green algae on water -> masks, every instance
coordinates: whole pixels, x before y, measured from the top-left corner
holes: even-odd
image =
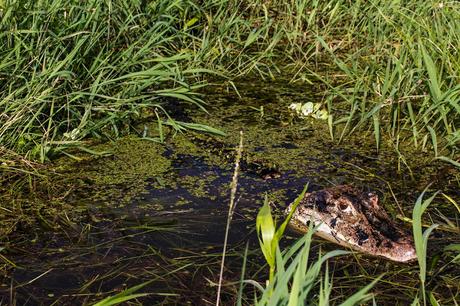
[[[95,149],[108,149],[112,152],[111,156],[97,159],[87,170],[86,176],[95,184],[100,185],[126,184],[130,185],[135,182],[140,183],[152,178],[161,177],[171,168],[171,161],[163,155],[165,150],[163,145],[153,142],[134,137],[126,137],[113,143],[102,145]]]

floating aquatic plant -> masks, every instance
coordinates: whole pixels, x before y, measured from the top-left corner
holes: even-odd
[[[329,116],[327,110],[321,108],[321,103],[316,103],[308,102],[303,104],[301,103],[294,103],[290,104],[289,109],[295,112],[297,116],[302,117],[300,118],[312,117],[316,119],[327,120]]]

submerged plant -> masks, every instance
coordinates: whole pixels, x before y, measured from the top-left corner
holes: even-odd
[[[110,296],[92,305],[95,306],[109,306],[116,305],[132,300],[142,297],[148,296],[150,294],[146,293],[135,293],[144,287],[152,282],[153,281],[148,281],[143,283],[124,290],[116,295]]]

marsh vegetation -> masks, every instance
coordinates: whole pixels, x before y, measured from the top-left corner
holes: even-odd
[[[376,304],[457,305],[460,298],[459,154],[460,94],[460,3],[453,1],[286,1],[180,0],[148,1],[0,0],[0,254],[2,274],[0,303],[22,305],[115,303],[131,298],[130,303],[213,304],[219,287],[221,304],[298,305],[306,299],[320,305],[344,303],[350,305],[374,299]],[[283,228],[272,241],[258,241],[255,216],[263,206],[265,230],[273,234],[275,227],[263,198],[275,206],[273,215],[282,218],[280,212],[300,194],[307,182],[312,191],[345,182],[378,192],[391,216],[413,230],[419,261],[413,264],[402,265],[343,251],[310,235],[299,238]],[[240,129],[244,131],[244,146],[231,214],[227,214]],[[288,108],[293,105],[314,107],[313,116],[300,116]],[[219,281],[226,222],[229,232],[221,287]]]

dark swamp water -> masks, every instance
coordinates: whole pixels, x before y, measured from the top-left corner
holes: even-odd
[[[1,305],[71,305],[90,304],[104,297],[148,280],[154,281],[140,291],[152,293],[131,304],[189,305],[214,305],[230,192],[229,186],[233,172],[234,153],[242,129],[244,133],[244,149],[235,214],[232,221],[224,279],[224,304],[235,304],[245,245],[249,245],[246,277],[263,283],[267,276],[255,234],[255,217],[266,194],[278,213],[297,196],[308,182],[310,191],[339,184],[352,184],[364,190],[377,192],[387,211],[395,218],[411,217],[412,208],[418,196],[430,182],[429,193],[439,190],[459,201],[458,172],[445,164],[431,162],[431,155],[401,147],[404,159],[396,154],[391,142],[384,140],[380,152],[376,152],[372,132],[364,132],[344,139],[341,143],[331,140],[326,121],[298,118],[288,111],[290,103],[319,101],[311,89],[301,86],[252,81],[240,89],[241,98],[224,86],[214,86],[206,96],[208,114],[174,107],[175,117],[187,122],[200,122],[223,130],[227,136],[221,137],[189,132],[175,135],[165,125],[166,145],[161,145],[135,136],[91,148],[99,152],[110,151],[110,155],[97,158],[80,155],[81,161],[59,160],[54,174],[44,186],[38,186],[36,194],[24,194],[1,198],[30,213],[27,218],[14,211],[3,216],[1,299]],[[393,304],[407,305],[411,302],[418,286],[417,266],[413,264],[394,264],[384,260],[355,254],[329,260],[330,271],[334,271],[333,303],[350,295],[385,271],[384,279],[374,289],[378,305]],[[458,212],[444,197],[438,197],[428,210],[425,221],[443,223],[446,230],[437,230],[430,240],[428,289],[438,298],[451,303],[460,296],[459,264],[448,263],[452,256],[442,250],[447,244],[460,242],[459,235],[446,225],[446,218],[458,228]],[[139,135],[158,137],[158,126],[155,122],[138,125]],[[311,253],[339,248],[317,238]],[[287,246],[296,239],[296,234],[289,233],[283,242]],[[253,288],[247,285],[247,304],[251,304]],[[411,223],[401,221],[408,229]]]

